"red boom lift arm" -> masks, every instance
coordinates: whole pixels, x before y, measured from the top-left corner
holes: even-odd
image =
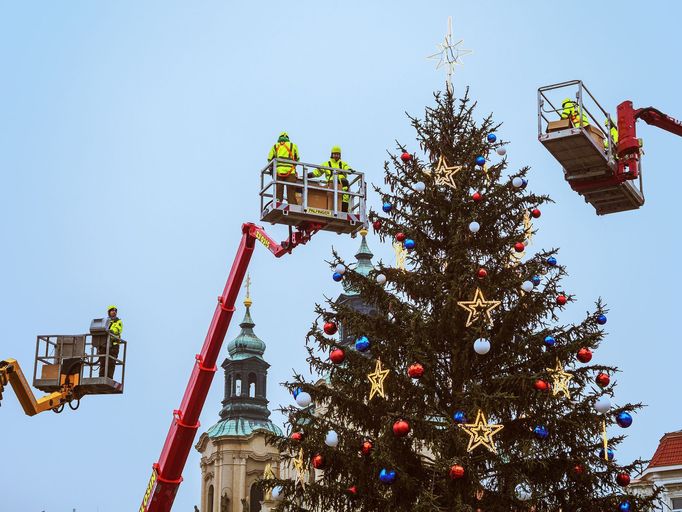
[[[617,146],[618,164],[618,174],[627,176],[630,180],[638,177],[639,171],[640,146],[636,134],[636,119],[642,119],[647,123],[682,137],[682,123],[652,107],[634,109],[632,102],[628,100],[621,103],[617,108],[619,141]]]
[[[262,228],[252,223],[245,223],[242,227],[242,237],[223,292],[220,296],[200,354],[195,355],[195,363],[179,409],[173,411],[173,419],[158,462],[153,465],[153,470],[139,512],[169,512],[182,479],[182,472],[199,426],[199,418],[214,375],[216,371],[216,361],[233,314],[235,310],[234,306],[253,252],[257,239],[278,258],[292,251],[294,247],[307,243],[313,235],[323,227],[320,223],[304,223],[293,232],[291,228],[289,239],[279,244],[273,241]]]

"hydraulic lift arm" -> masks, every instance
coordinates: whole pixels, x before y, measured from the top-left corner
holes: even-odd
[[[652,107],[634,109],[632,101],[623,101],[617,108],[619,140],[617,148],[619,163],[619,174],[629,173],[633,179],[637,177],[639,173],[640,144],[636,134],[636,119],[642,119],[647,123],[682,137],[682,122]]]
[[[320,230],[323,225],[306,222],[293,233],[290,227],[290,235],[288,240],[279,244],[273,241],[262,228],[250,223],[245,223],[242,227],[242,237],[223,292],[220,296],[200,354],[195,355],[195,363],[179,409],[173,411],[172,422],[158,462],[153,465],[153,470],[139,512],[169,512],[182,479],[181,475],[194,439],[199,426],[199,417],[216,370],[216,361],[233,314],[235,310],[234,306],[253,252],[256,239],[260,242],[278,258],[290,252],[295,246],[307,243],[313,234]]]
[[[5,385],[10,384],[25,412],[29,417],[45,411],[54,409],[69,401],[72,393],[70,385],[63,386],[60,390],[36,399],[17,361],[13,359],[7,359],[0,362],[0,401],[2,398],[2,393]]]

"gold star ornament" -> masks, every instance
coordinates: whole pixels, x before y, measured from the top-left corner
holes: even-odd
[[[407,250],[405,248],[403,243],[397,241],[393,243],[393,247],[395,252],[396,258],[396,268],[401,270],[405,270],[405,263],[407,254]]]
[[[434,170],[435,178],[435,183],[437,186],[444,185],[456,190],[456,184],[454,178],[455,175],[462,170],[462,166],[448,166],[443,155],[441,155]]]
[[[486,301],[480,288],[477,287],[473,300],[469,301],[458,301],[457,304],[468,312],[468,317],[466,323],[466,327],[470,326],[481,318],[483,314],[487,317],[487,322],[492,326],[492,317],[491,312],[500,305],[501,301]]]
[[[381,361],[377,359],[374,372],[367,374],[369,380],[371,385],[369,400],[371,400],[377,393],[380,397],[385,398],[384,381],[390,372],[390,370],[386,369],[382,369]]]
[[[493,436],[503,429],[505,425],[493,424],[489,424],[483,412],[479,409],[474,423],[458,425],[470,436],[467,452],[472,452],[477,446],[483,446],[493,453],[497,453]]]
[[[568,387],[569,383],[573,377],[573,375],[565,371],[558,359],[557,359],[555,368],[548,368],[546,369],[552,380],[551,388],[553,397],[562,394],[568,399],[570,399],[570,392]]]
[[[301,448],[298,456],[293,461],[293,466],[297,473],[297,484],[300,484],[304,489],[306,484],[305,480],[306,474],[305,462],[303,454],[303,449]]]

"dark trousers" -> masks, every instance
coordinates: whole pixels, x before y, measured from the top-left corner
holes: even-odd
[[[116,366],[115,361],[118,357],[120,345],[118,344],[110,343],[109,348],[109,357],[107,357],[106,349],[106,345],[98,345],[97,349],[100,356],[98,360],[99,364],[99,377],[103,377],[106,376],[113,379]]]
[[[286,185],[287,193],[287,202],[291,205],[299,204],[296,199],[296,193],[297,187],[292,186],[279,183],[279,181],[284,181],[292,183],[297,183],[297,178],[296,174],[282,175],[278,174],[277,179],[278,182],[276,186],[276,195],[277,201],[282,201],[284,188]]]

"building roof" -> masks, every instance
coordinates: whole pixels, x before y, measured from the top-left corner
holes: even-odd
[[[246,309],[245,315],[240,326],[242,330],[238,336],[228,344],[228,352],[231,360],[235,360],[244,359],[252,357],[256,357],[262,359],[266,346],[264,342],[254,333],[253,328],[256,326],[251,317],[250,310],[251,299],[245,301]]]
[[[682,430],[670,433],[667,433],[662,437],[649,465],[648,468],[670,466],[682,465]]]
[[[207,430],[207,434],[209,438],[248,436],[256,431],[261,430],[273,433],[280,436],[284,436],[282,430],[269,420],[256,420],[241,418],[229,418],[218,422]]]
[[[372,261],[373,254],[369,248],[366,240],[367,230],[360,230],[361,238],[361,244],[355,256],[356,258],[356,262],[354,270],[358,273],[366,277],[367,277],[374,267],[373,266]],[[346,295],[358,295],[358,292],[344,282],[342,284],[345,291]]]

